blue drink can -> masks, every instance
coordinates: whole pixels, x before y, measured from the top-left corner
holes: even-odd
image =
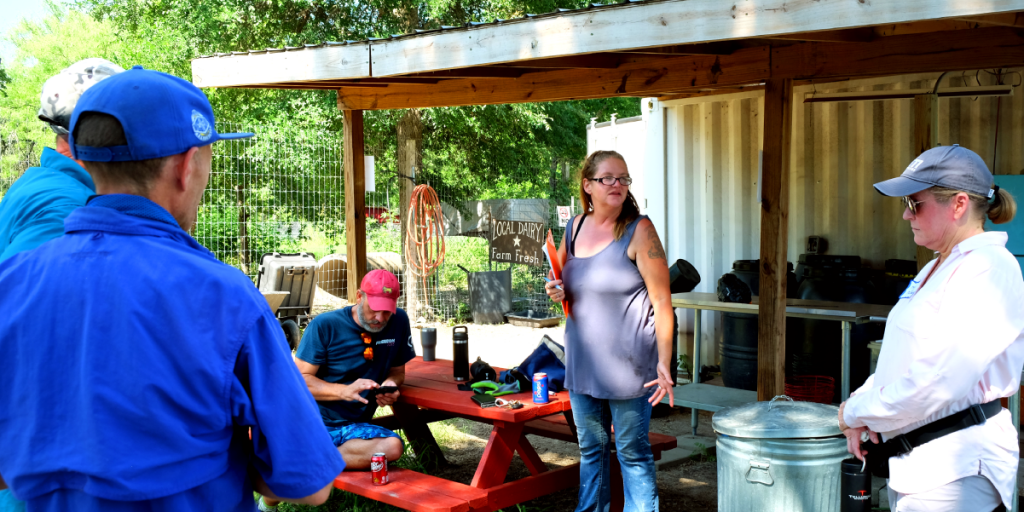
[[[533,377],[533,402],[539,404],[549,403],[548,388],[548,378],[546,373],[535,373]]]

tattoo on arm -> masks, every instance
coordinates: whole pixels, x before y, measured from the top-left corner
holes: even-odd
[[[647,233],[649,244],[649,248],[647,254],[650,259],[666,259],[666,255],[655,228],[652,224],[648,229]]]

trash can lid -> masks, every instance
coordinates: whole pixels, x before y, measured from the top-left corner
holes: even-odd
[[[716,433],[735,437],[769,439],[792,438],[815,438],[830,437],[842,435],[838,425],[838,407],[829,405],[807,402],[797,402],[783,395],[775,398],[768,402],[753,402],[739,406],[722,409],[713,415],[712,424]]]

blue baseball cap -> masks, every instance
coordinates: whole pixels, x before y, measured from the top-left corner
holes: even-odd
[[[875,184],[874,188],[881,194],[892,197],[907,196],[935,186],[973,193],[989,198],[993,197],[994,178],[981,157],[971,150],[955,144],[951,146],[940,146],[927,150],[910,163],[901,176]]]
[[[73,158],[84,161],[111,162],[149,160],[183,153],[194,147],[202,147],[224,139],[238,139],[252,137],[253,133],[238,133],[222,134],[215,131],[214,124],[215,120],[211,105],[202,91],[187,81],[172,75],[136,67],[104,80],[83,93],[74,110],[70,125],[69,143]],[[121,123],[128,144],[124,146],[102,147],[78,146],[75,140],[77,122],[81,115],[89,112],[111,115]]]

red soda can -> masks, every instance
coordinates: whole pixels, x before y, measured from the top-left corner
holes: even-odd
[[[374,485],[383,485],[387,484],[389,480],[388,467],[386,456],[384,453],[374,453],[371,458],[371,471],[372,481]]]

